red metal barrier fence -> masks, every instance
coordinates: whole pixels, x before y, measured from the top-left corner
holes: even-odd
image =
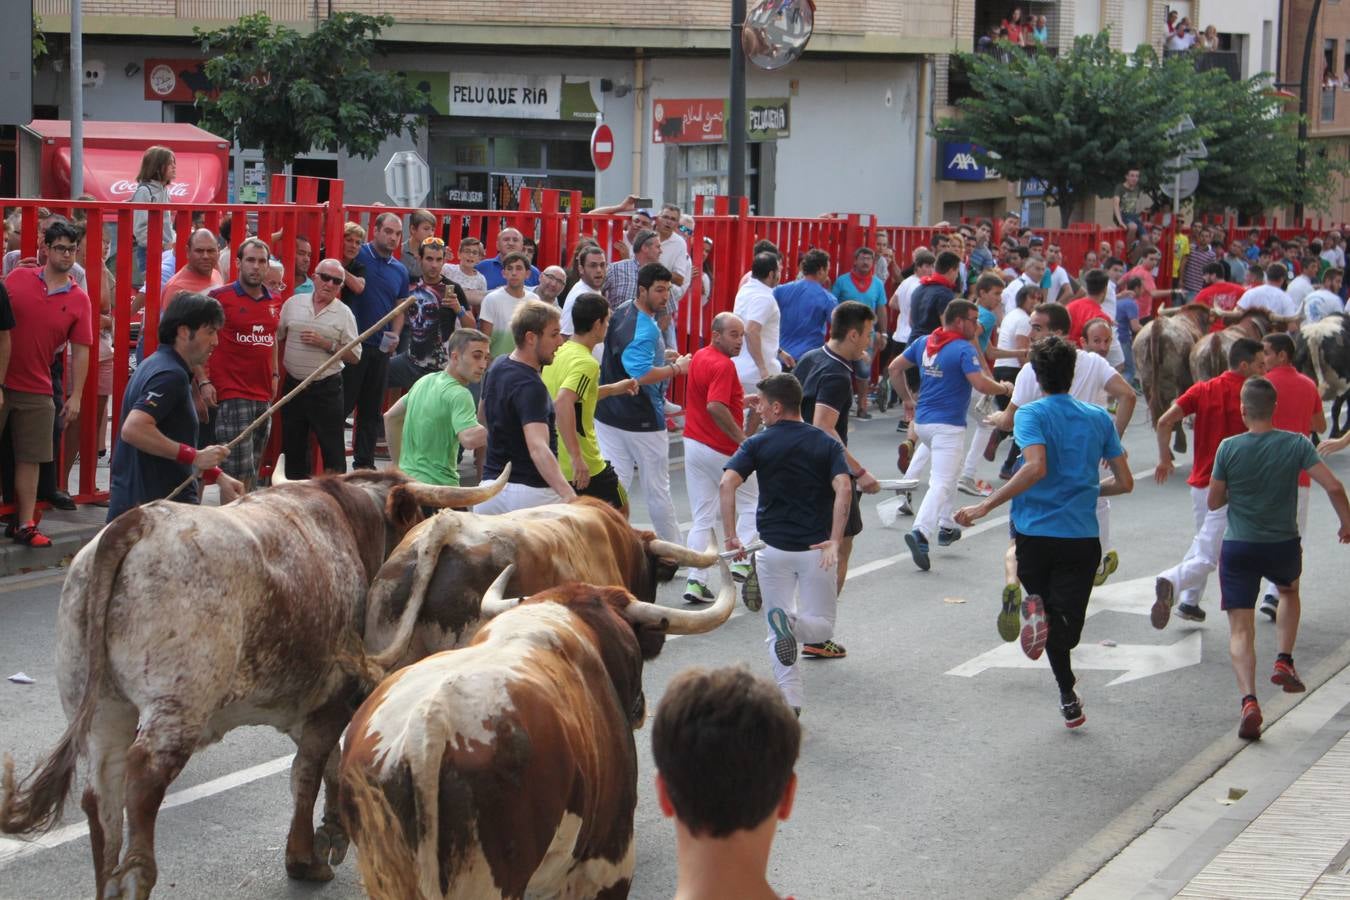
[[[131,367],[132,343],[132,221],[136,210],[169,214],[176,236],[173,247],[161,251],[161,216],[148,216],[146,272],[158,273],[165,253],[172,252],[175,270],[185,265],[194,219],[215,234],[229,222],[231,260],[247,235],[263,236],[293,282],[296,240],[304,236],[312,245],[310,269],[326,256],[341,258],[344,224],[357,220],[370,231],[375,216],[390,211],[405,219],[410,209],[345,203],[341,180],[274,177],[270,196],[294,201],[272,204],[169,205],[17,199],[0,202],[20,212],[20,257],[37,256],[39,208],[73,219],[78,212],[97,225],[117,252],[109,270],[113,280],[113,380],[109,422],[117,423]],[[886,226],[861,213],[812,218],[750,216],[744,202],[734,211],[726,197],[699,198],[690,249],[693,274],[681,304],[676,326],[680,352],[692,352],[707,344],[713,316],[732,307],[742,276],[749,269],[754,241],[770,239],[784,255],[784,281],[794,276],[800,257],[811,248],[829,253],[835,278],[851,268],[853,251],[862,246],[876,247],[877,235],[885,233],[902,267],[917,247],[930,246],[936,230],[930,227]],[[580,213],[580,193],[524,189],[519,210],[431,209],[437,234],[447,239],[447,259],[455,259],[460,241],[471,236],[483,241],[488,256],[495,255],[498,233],[512,226],[537,242],[536,266],[568,265],[581,238],[594,238],[613,260],[617,258],[628,216]],[[82,463],[73,496],[81,503],[103,498],[96,485],[97,363],[92,359],[82,398],[78,449]],[[1086,224],[1064,229],[1033,229],[1036,234],[1062,247],[1065,266],[1078,273],[1087,251],[1124,239],[1124,230]],[[149,277],[145,287],[143,336],[145,353],[153,352],[161,305],[161,278]],[[1240,225],[1231,220],[1222,223],[1229,239],[1246,236],[1254,226],[1262,239],[1323,232],[1322,222],[1299,229]],[[88,294],[98,304],[106,276],[98,243],[85,243]],[[1168,228],[1160,242],[1164,256],[1158,280],[1160,288],[1171,285],[1172,230]],[[279,446],[280,423],[275,421],[263,475],[269,473]],[[326,181],[327,201],[320,204],[320,181]],[[676,383],[677,400],[684,386]],[[0,505],[0,515],[13,510]]]

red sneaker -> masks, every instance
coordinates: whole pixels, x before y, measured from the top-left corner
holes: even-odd
[[[1276,660],[1270,682],[1280,685],[1286,693],[1298,693],[1306,691],[1306,687],[1297,674],[1292,662],[1287,662],[1283,660]]]
[[[29,521],[26,525],[16,530],[14,536],[14,542],[36,548],[50,547],[52,543],[50,538],[40,532],[35,521]]]
[[[1243,739],[1250,740],[1259,739],[1261,734],[1262,716],[1258,702],[1253,699],[1244,702],[1238,731],[1238,736]]]
[[[1048,625],[1044,612],[1044,605],[1040,596],[1032,594],[1026,597],[1022,605],[1022,611],[1024,622],[1020,635],[1021,645],[1026,656],[1033,660],[1039,659],[1043,652],[1048,635]]]
[[[907,439],[899,444],[897,448],[897,466],[901,474],[905,474],[907,470],[915,450],[915,444],[913,439]]]

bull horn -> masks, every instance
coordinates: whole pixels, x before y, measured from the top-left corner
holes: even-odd
[[[720,626],[730,617],[735,605],[736,589],[728,563],[715,554],[711,554],[720,572],[721,586],[716,599],[712,606],[704,610],[682,610],[658,606],[653,603],[634,601],[629,603],[623,613],[626,619],[635,624],[643,624],[660,629],[669,635],[690,635],[710,632]]]
[[[508,564],[489,587],[482,597],[480,608],[480,616],[484,619],[489,619],[518,605],[521,598],[504,598],[505,587],[514,571],[514,564]]]
[[[441,508],[467,508],[486,501],[497,495],[506,485],[511,469],[509,462],[495,481],[473,487],[446,486],[412,482],[405,485],[405,489],[410,492],[419,505],[430,507]]]
[[[284,474],[285,470],[285,457],[282,453],[276,460],[271,477],[271,486],[277,486],[289,483],[289,481]]]
[[[711,547],[705,553],[699,553],[681,545],[654,538],[647,545],[649,552],[658,557],[672,560],[679,565],[700,569],[708,568],[716,564],[719,558],[715,548]]]

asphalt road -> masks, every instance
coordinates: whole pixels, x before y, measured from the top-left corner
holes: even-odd
[[[1238,705],[1213,578],[1208,622],[1198,627],[1176,620],[1161,634],[1147,623],[1153,576],[1183,554],[1193,530],[1183,465],[1175,482],[1160,488],[1145,474],[1132,495],[1114,501],[1113,529],[1122,567],[1096,598],[1077,659],[1088,724],[1072,733],[1063,727],[1051,678],[1043,662],[1033,668],[994,631],[1007,531],[1002,510],[947,550],[934,547],[932,572],[917,572],[897,530],[881,528],[868,497],[836,636],[850,650],[847,660],[808,662],[796,813],[780,830],[770,868],[772,884],[799,897],[995,898],[1064,895],[1235,752]],[[268,730],[250,727],[197,754],[171,790],[158,831],[159,889],[162,896],[211,898],[362,897],[351,859],[328,885],[292,884],[283,873],[283,846],[290,806],[285,775],[290,741]],[[0,677],[23,669],[37,681],[29,686],[0,681],[0,750],[12,752],[22,773],[55,742],[65,723],[55,691],[52,652],[59,575],[0,581]],[[1305,607],[1297,660],[1310,689],[1350,662],[1350,625],[1342,613],[1346,551],[1335,544],[1335,517],[1315,487],[1303,579]],[[93,881],[82,816],[73,802],[61,827],[38,846],[0,840],[0,898],[62,898],[89,895]],[[711,635],[675,639],[646,670],[645,684],[652,709],[672,675],[686,667],[742,662],[769,676],[762,620],[739,607],[735,618]],[[647,732],[638,733],[641,763],[637,817],[638,860],[633,897],[670,897],[675,883],[674,831],[655,803]],[[896,437],[893,413],[851,427],[854,450],[875,473],[893,473]],[[1126,439],[1135,474],[1150,473],[1156,457],[1142,412]],[[1260,691],[1268,723],[1299,699],[1264,683]],[[1263,670],[1274,660],[1273,627],[1261,620],[1258,649]],[[672,475],[682,522],[689,521],[679,468]],[[1349,452],[1331,462],[1341,478],[1350,477]],[[678,604],[682,581],[664,588],[662,602]]]

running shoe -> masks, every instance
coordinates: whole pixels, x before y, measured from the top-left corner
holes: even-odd
[[[1277,620],[1279,599],[1277,595],[1271,594],[1266,594],[1260,604],[1259,611],[1268,618],[1271,623],[1275,623]]]
[[[922,533],[916,528],[906,533],[905,541],[910,550],[916,566],[921,570],[926,571],[930,570],[929,545]]]
[[[1080,695],[1075,691],[1073,700],[1069,702],[1060,704],[1060,709],[1067,728],[1076,728],[1084,724],[1086,719],[1083,709],[1083,702]]]
[[[1188,621],[1197,622],[1204,622],[1206,618],[1206,612],[1196,604],[1189,604],[1183,603],[1178,605],[1175,610],[1177,617]]]
[[[915,448],[914,440],[911,438],[900,443],[897,448],[897,467],[902,475],[906,473],[913,456]]]
[[[787,613],[781,607],[772,607],[767,614],[767,620],[775,638],[773,649],[778,660],[783,666],[793,666],[797,660],[798,652],[797,642]]]
[[[961,539],[962,534],[961,529],[953,527],[940,527],[938,537],[938,542],[939,546],[944,547],[950,546]]]
[[[829,659],[844,658],[847,654],[846,649],[832,640],[822,642],[804,644],[802,648],[803,655],[809,658]]]
[[[872,415],[865,410],[859,409],[855,414],[856,419],[864,420],[868,420],[872,419]]]
[[[1002,595],[1002,606],[1001,611],[997,618],[997,629],[1000,636],[1007,643],[1018,639],[1021,626],[1020,611],[1022,599],[1022,590],[1019,583],[1005,585]]]
[[[683,596],[684,601],[688,603],[704,603],[713,601],[716,598],[714,592],[706,585],[694,579],[688,579]]]
[[[1118,555],[1116,551],[1112,550],[1107,552],[1104,556],[1098,570],[1094,576],[1093,582],[1094,586],[1101,586],[1113,574],[1118,570]]]
[[[1044,612],[1043,600],[1037,595],[1027,595],[1022,604],[1022,613],[1024,621],[1020,634],[1022,648],[1027,657],[1033,660],[1039,659],[1043,652],[1048,635],[1048,625]]]
[[[906,432],[908,427],[908,422],[902,418],[897,424],[896,429],[897,432]]]
[[[52,543],[49,537],[39,531],[36,522],[30,520],[27,524],[15,531],[13,538],[16,543],[35,548],[43,548],[50,547]]]
[[[1164,577],[1158,577],[1155,581],[1155,602],[1152,606],[1150,616],[1153,627],[1160,630],[1166,627],[1171,615],[1171,611],[1174,601],[1174,588],[1170,580]]]
[[[1283,691],[1287,693],[1300,693],[1305,691],[1306,687],[1297,674],[1292,662],[1281,660],[1276,660],[1270,682],[1282,687]]]
[[[753,612],[759,611],[762,605],[762,594],[757,575],[757,570],[752,555],[749,573],[742,587],[742,600],[747,609]]]
[[[1263,720],[1259,704],[1255,699],[1248,699],[1243,702],[1238,733],[1239,738],[1250,740],[1255,740],[1260,738],[1262,724]]]
[[[734,581],[739,584],[744,584],[751,575],[752,567],[749,561],[731,563],[729,567]]]
[[[897,511],[898,516],[912,516],[915,514],[908,498],[902,499],[902,501]]]
[[[968,495],[982,498],[986,498],[991,495],[994,489],[991,485],[984,481],[970,476],[961,476],[958,481],[957,486],[958,491]]]

